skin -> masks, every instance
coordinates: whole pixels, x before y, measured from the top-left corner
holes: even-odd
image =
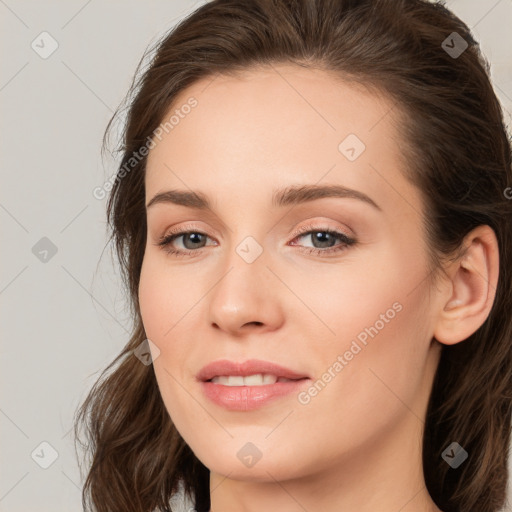
[[[284,511],[439,512],[426,488],[421,464],[421,445],[427,404],[442,345],[463,341],[484,322],[491,308],[498,275],[498,253],[495,235],[486,225],[478,227],[466,237],[467,253],[450,265],[436,288],[427,279],[427,247],[421,224],[423,205],[421,193],[403,177],[404,160],[396,125],[400,120],[390,100],[353,83],[345,83],[322,71],[281,65],[244,73],[237,77],[221,76],[200,80],[179,94],[170,113],[194,96],[199,104],[149,152],[146,179],[146,205],[156,193],[172,189],[201,191],[211,199],[213,209],[204,211],[168,203],[157,203],[147,209],[148,236],[139,289],[140,308],[147,336],[160,351],[153,364],[163,401],[179,432],[203,464],[210,469],[211,511],[218,512],[277,510]],[[403,307],[307,404],[300,403],[295,392],[253,411],[229,411],[207,400],[194,376],[206,364],[219,358],[240,361],[255,358],[271,361],[319,379],[364,329],[374,325],[396,302]],[[371,197],[381,210],[354,198],[325,198],[279,209],[271,204],[272,190],[292,185],[330,183],[353,188]],[[301,252],[300,247],[321,247],[310,234],[294,236],[296,229],[312,224],[317,231],[329,228],[354,236],[358,242],[337,253],[322,256]],[[197,251],[200,255],[175,257],[156,245],[160,237],[175,228],[207,234],[202,243],[180,236],[171,245],[176,249]],[[347,134],[355,134],[367,147],[355,161],[349,161],[337,148]],[[254,238],[264,251],[253,263],[247,263],[235,250],[248,235]],[[262,458],[250,468],[241,463],[236,453],[249,441],[258,447]]]

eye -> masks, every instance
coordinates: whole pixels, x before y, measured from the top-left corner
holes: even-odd
[[[178,256],[185,256],[200,252],[199,250],[205,246],[203,243],[209,237],[206,234],[198,231],[170,231],[172,232],[161,238],[157,245],[163,248],[168,254],[172,254]],[[172,246],[172,243],[182,237],[182,242],[186,249],[177,249]]]
[[[301,228],[295,233],[291,245],[299,247],[299,250],[308,254],[322,255],[338,253],[346,249],[350,246],[356,243],[356,240],[342,232],[319,226],[309,225]],[[175,230],[162,237],[156,245],[160,246],[168,253],[177,257],[186,256],[195,256],[203,252],[200,250],[206,246],[206,241],[209,237],[204,233],[193,230],[186,231]],[[293,243],[294,239],[307,238],[308,236],[313,243],[313,247],[305,247],[299,244]],[[184,249],[174,247],[173,243],[181,238]],[[336,240],[342,241],[336,245]]]
[[[356,240],[342,232],[328,228],[324,228],[319,226],[309,225],[300,229],[295,235],[294,240],[297,239],[309,237],[313,244],[313,247],[305,247],[301,245],[301,251],[310,254],[323,255],[328,254],[337,253],[346,249],[350,246],[355,244]],[[335,245],[336,240],[340,240],[341,244]],[[293,243],[290,245],[299,245],[294,243]]]

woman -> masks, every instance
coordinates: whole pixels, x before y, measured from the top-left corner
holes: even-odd
[[[82,497],[98,511],[168,511],[181,485],[199,512],[274,510],[287,511],[499,511],[505,502],[511,424],[512,254],[511,149],[500,106],[489,80],[486,64],[467,26],[442,5],[419,0],[267,0],[261,1],[213,0],[186,18],[153,48],[152,61],[132,87],[122,147],[122,159],[110,197],[108,215],[131,302],[135,325],[130,341],[96,384],[79,411],[77,426],[86,425],[92,459]]]

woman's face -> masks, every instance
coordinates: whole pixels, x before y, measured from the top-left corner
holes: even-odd
[[[175,116],[157,136],[147,160],[146,205],[159,193],[179,192],[158,197],[147,209],[148,235],[139,288],[140,307],[146,334],[153,345],[154,369],[163,401],[180,434],[198,457],[213,472],[239,479],[263,480],[297,478],[328,470],[349,460],[370,461],[405,434],[419,438],[440,347],[432,342],[437,302],[428,285],[427,249],[421,223],[423,208],[420,193],[401,174],[405,164],[394,121],[398,118],[391,102],[320,71],[282,65],[272,69],[247,72],[238,78],[221,76],[201,80],[182,92],[163,122]],[[287,373],[264,365],[236,366],[253,359],[285,367],[303,380],[273,382]],[[201,381],[207,378],[240,374],[273,374],[265,378]],[[208,374],[201,373],[205,366],[221,360],[234,362],[233,368],[213,367]],[[187,233],[162,246],[157,245],[161,239],[178,231]],[[187,197],[192,191],[208,200],[208,208]],[[313,191],[325,187],[338,187],[337,193]],[[400,465],[402,455],[395,453],[394,460]]]

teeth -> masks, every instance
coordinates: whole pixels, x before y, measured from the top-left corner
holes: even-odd
[[[253,374],[255,375],[244,376],[217,376],[211,379],[212,383],[228,386],[258,386],[272,384],[279,382],[289,382],[293,379],[279,378],[274,375],[266,374]]]

